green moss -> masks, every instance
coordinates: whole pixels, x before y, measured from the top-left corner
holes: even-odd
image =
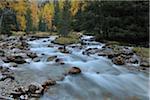
[[[133,51],[137,53],[137,55],[138,55],[145,58],[149,58],[149,53],[150,49],[148,48],[139,47],[135,47],[134,46]]]
[[[35,32],[37,33],[33,35],[40,37],[41,37],[53,35],[57,35],[59,33],[53,32]]]
[[[12,35],[17,36],[23,36],[25,33],[26,35],[26,33],[22,31],[17,31],[19,32],[12,31]]]
[[[61,36],[54,41],[54,43],[60,44],[63,45],[67,45],[75,43],[79,43],[80,35],[78,35],[74,33],[70,33],[69,35],[65,37],[63,36]]]

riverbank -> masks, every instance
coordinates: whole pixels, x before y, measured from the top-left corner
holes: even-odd
[[[115,98],[121,98],[125,99],[134,97],[139,98],[147,99],[149,97],[146,94],[148,90],[148,71],[149,67],[140,66],[141,60],[139,56],[133,51],[133,47],[115,45],[96,42],[93,36],[88,36],[82,35],[79,42],[75,44],[67,44],[64,49],[64,46],[54,42],[59,36],[45,36],[41,37],[33,36],[14,36],[2,38],[0,46],[1,47],[0,54],[0,64],[1,68],[0,71],[1,75],[0,82],[0,93],[3,97],[16,98],[29,98],[27,99],[35,98],[39,98],[43,100],[50,98],[53,98],[59,100],[65,100],[69,97],[72,100],[79,99],[86,100],[90,99],[95,98],[95,100],[103,99],[107,97],[115,100]],[[120,85],[124,83],[124,87],[126,87],[126,90]],[[133,89],[137,89],[136,93]],[[90,91],[89,88],[94,90]]]

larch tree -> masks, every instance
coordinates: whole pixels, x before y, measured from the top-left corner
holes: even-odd
[[[71,15],[74,16],[75,16],[79,9],[80,9],[81,1],[79,0],[71,0]]]
[[[17,1],[14,5],[14,9],[16,12],[17,16],[17,20],[19,24],[19,28],[21,31],[25,31],[26,27],[26,18],[25,17],[27,9],[27,1],[23,0],[21,0]]]
[[[38,10],[38,4],[36,0],[32,0],[31,3],[30,7],[31,11],[32,21],[33,27],[33,31],[36,31],[38,29],[39,17],[38,12],[39,8]]]
[[[47,30],[52,30],[53,23],[51,22],[53,22],[54,14],[54,3],[52,2],[48,2],[50,3],[46,3],[44,6],[43,13],[43,17],[45,21],[47,26]]]

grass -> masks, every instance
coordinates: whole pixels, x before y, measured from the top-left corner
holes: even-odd
[[[37,32],[36,31],[35,36],[42,37],[53,35],[57,35],[59,33],[53,32]]]
[[[106,41],[106,44],[111,45],[121,45],[121,43],[116,41]]]
[[[19,32],[12,31],[12,35],[17,36],[22,36],[26,34],[26,33],[22,31],[17,31]]]
[[[53,35],[57,35],[57,33],[55,32],[38,32],[32,33],[31,31],[31,34],[28,33],[28,34],[27,33],[22,31],[17,31],[19,32],[12,31],[13,34],[11,35],[18,36],[22,36],[26,34],[28,35],[34,35],[34,36],[43,37]]]
[[[134,46],[133,51],[137,53],[137,55],[138,55],[145,58],[149,58],[149,54],[150,48],[139,47],[135,47]]]
[[[80,37],[81,36],[75,33],[69,33],[71,34],[67,34],[69,35],[64,37],[65,36],[61,36],[54,41],[54,43],[56,43],[62,45],[67,45],[75,43],[79,43],[80,41],[79,42]]]

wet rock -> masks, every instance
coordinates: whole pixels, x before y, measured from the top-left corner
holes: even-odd
[[[33,61],[35,62],[39,62],[40,60],[40,58],[34,58]]]
[[[140,66],[148,68],[150,67],[149,62],[145,61],[142,61],[140,64]]]
[[[111,54],[107,54],[108,58],[111,59],[116,56],[112,53],[113,54],[109,53]]]
[[[46,81],[42,84],[42,88],[43,86],[44,90],[45,88],[56,84],[56,81],[50,79]]]
[[[2,50],[0,50],[0,56],[4,56],[5,54],[6,53]]]
[[[0,95],[0,100],[12,100],[12,98],[11,97],[1,96]]]
[[[6,58],[8,59],[3,62],[14,62],[18,64],[21,64],[26,63],[26,62],[22,56],[10,56]]]
[[[65,48],[63,47],[58,47],[58,50],[63,50]]]
[[[23,41],[21,43],[22,46],[27,48],[29,44],[27,42]]]
[[[23,87],[18,87],[16,88],[9,94],[13,96],[13,98],[20,98],[21,96],[26,94],[26,92]]]
[[[33,37],[32,36],[29,40],[29,41],[33,41],[37,39]]]
[[[5,63],[9,63],[10,61],[5,57],[6,58],[2,58],[3,62]]]
[[[147,70],[147,68],[145,67],[140,67],[140,70]]]
[[[64,47],[59,47],[58,50],[62,53],[71,53],[66,49],[65,45]]]
[[[133,55],[134,53],[131,48],[130,50],[128,47],[123,47],[121,51],[122,54],[127,55]]]
[[[41,87],[43,86],[37,83],[35,84],[30,84],[28,87],[28,92],[30,96],[32,96],[36,95],[37,97],[41,97],[39,96],[43,95],[44,89],[45,88]]]
[[[33,59],[34,58],[38,57],[36,53],[30,52],[31,53],[27,53],[27,56]]]
[[[86,54],[84,50],[82,53],[84,56]]]
[[[107,56],[107,54],[103,53],[98,53],[98,56]]]
[[[14,80],[16,78],[13,76],[9,75],[5,75],[1,77],[0,80],[1,81],[5,81],[3,80],[10,78],[8,79]]]
[[[37,98],[39,98],[42,94],[43,96],[44,89],[41,85],[37,84],[30,84],[29,86],[25,88],[23,87],[19,87],[15,89],[15,90],[11,92],[11,96],[12,94],[13,98],[17,98],[23,100],[28,100],[30,98],[34,98],[32,97]]]
[[[14,91],[10,93],[11,96],[12,94],[13,98],[17,98],[21,96],[22,94],[22,92],[16,92]]]
[[[58,62],[63,61],[61,59],[57,58],[56,60],[55,58],[55,62]]]
[[[52,47],[53,49],[54,46],[50,44],[49,43],[48,47]]]
[[[26,50],[28,47],[28,43],[27,43],[24,41],[19,41],[19,43],[15,44],[15,47],[12,46],[11,49],[16,48],[22,49]]]
[[[119,56],[114,58],[113,57],[112,61],[114,64],[119,65],[124,65],[125,63],[125,59],[123,57]]]
[[[86,43],[82,41],[81,40],[81,45],[86,45],[88,43]]]
[[[28,95],[21,95],[20,98],[20,100],[28,100]]]
[[[41,96],[41,94],[33,93],[29,95],[31,96],[29,97],[36,98],[40,98]]]
[[[52,61],[56,58],[58,57],[56,56],[51,56],[49,57],[48,57],[47,61]],[[55,61],[56,61],[56,60],[55,59]],[[58,61],[57,60],[57,62],[58,62]]]
[[[26,93],[26,89],[23,87],[21,86],[16,88],[13,90],[16,92]]]
[[[100,72],[96,72],[96,74],[100,74]]]
[[[76,67],[72,67],[69,71],[68,73],[71,74],[77,74],[81,73],[81,72],[80,68]]]
[[[2,74],[6,72],[10,72],[10,69],[6,67],[0,66],[0,71]]]
[[[17,67],[19,66],[15,63],[11,63],[10,66],[13,67]]]
[[[57,58],[56,60],[55,58],[55,62],[59,64],[64,65],[65,64],[62,59]]]
[[[28,92],[33,93],[37,92],[35,91],[39,89],[38,88],[36,85],[32,84],[31,83],[28,87]]]
[[[43,42],[46,42],[46,40],[43,40]]]
[[[131,63],[138,64],[139,60],[138,62],[138,59],[132,57],[132,59],[131,57],[128,61],[128,63]]]
[[[45,55],[43,52],[41,55]]]

